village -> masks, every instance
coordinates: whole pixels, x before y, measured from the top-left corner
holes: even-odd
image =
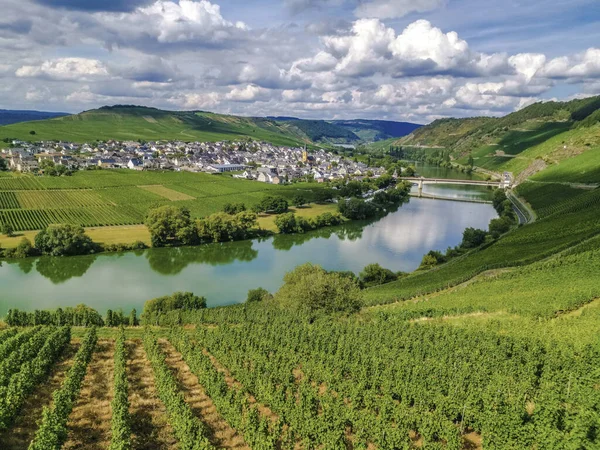
[[[2,149],[2,155],[11,171],[41,175],[49,171],[61,173],[82,170],[104,169],[165,170],[216,173],[230,172],[235,177],[273,184],[281,184],[312,179],[317,183],[350,177],[379,176],[386,172],[382,167],[369,167],[364,163],[320,149],[310,152],[305,148],[280,147],[269,143],[252,141],[236,142],[202,142],[158,141],[154,142],[114,141],[81,144],[69,142],[28,142],[12,140],[9,148]]]

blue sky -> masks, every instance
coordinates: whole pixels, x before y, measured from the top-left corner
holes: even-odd
[[[131,103],[170,109],[198,109],[245,115],[291,115],[308,118],[375,118],[425,123],[439,117],[505,114],[540,100],[573,98],[600,94],[600,2],[593,0],[297,0],[4,0],[0,31],[0,108],[57,110],[76,112],[108,104]]]

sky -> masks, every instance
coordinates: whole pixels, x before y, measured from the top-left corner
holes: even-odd
[[[201,110],[248,116],[289,116],[320,119],[380,119],[426,123],[441,117],[504,115],[538,101],[600,95],[600,0],[115,0],[2,0],[0,20],[0,108],[76,112],[114,104],[135,104],[174,110]]]

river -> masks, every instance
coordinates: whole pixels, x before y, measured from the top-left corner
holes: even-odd
[[[209,307],[244,302],[248,290],[261,286],[274,293],[281,284],[284,274],[298,265],[308,262],[318,264],[329,270],[349,270],[358,273],[368,264],[376,262],[395,271],[411,271],[417,268],[424,254],[432,249],[443,250],[460,242],[463,230],[468,227],[485,228],[496,214],[491,205],[450,201],[412,198],[395,212],[371,223],[356,222],[300,235],[278,235],[267,239],[172,249],[151,249],[139,252],[62,258],[43,257],[2,263],[0,267],[0,317],[11,307],[24,310],[50,309],[84,303],[104,313],[108,309],[122,308],[127,314],[132,307],[141,312],[145,300],[177,291],[190,291],[207,298]],[[474,195],[483,198],[491,191],[472,187],[463,190],[454,186],[444,192],[461,197]],[[422,168],[418,171],[425,176],[431,176]]]

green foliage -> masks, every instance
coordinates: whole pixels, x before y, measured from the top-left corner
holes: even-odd
[[[0,157],[0,172],[3,171],[7,171],[8,169],[8,165],[5,159],[1,156]]]
[[[304,206],[308,202],[305,196],[301,194],[296,194],[292,199],[292,205],[297,206],[295,207],[300,207]]]
[[[373,217],[379,213],[378,208],[370,202],[367,202],[361,199],[355,198],[351,198],[348,200],[340,200],[338,203],[338,210],[343,216],[351,220],[364,220]]]
[[[265,289],[260,287],[258,288],[249,290],[248,293],[246,302],[248,303],[261,302],[272,297],[272,295]]]
[[[125,344],[125,332],[121,328],[115,344],[114,363],[113,399],[111,403],[112,418],[111,419],[111,441],[109,450],[128,450],[132,448],[131,432],[131,420],[129,412],[128,385],[127,373],[126,368],[127,364],[127,360]]]
[[[289,207],[289,203],[285,198],[277,196],[267,196],[262,199],[253,209],[257,212],[268,212],[276,214],[281,214],[287,212]]]
[[[157,317],[171,311],[194,311],[206,308],[206,298],[197,296],[190,292],[176,292],[171,295],[160,297],[147,301],[144,306],[144,310],[142,316],[142,323],[147,324],[155,324],[157,321]]]
[[[2,359],[1,367],[3,380],[0,389],[0,430],[6,430],[18,415],[25,401],[38,385],[46,379],[51,369],[56,362],[71,339],[70,327],[66,326],[58,329],[42,329],[38,327],[21,333],[21,342],[14,346],[14,350],[9,356]],[[2,350],[7,349],[3,345]],[[17,339],[13,338],[15,344]]]
[[[166,205],[150,210],[145,218],[145,224],[150,232],[152,245],[154,247],[159,247],[183,245],[188,245],[194,243],[194,227],[191,219],[189,210],[172,206]]]
[[[5,223],[3,222],[1,223],[0,224],[0,234],[3,234],[9,237],[15,236],[14,235],[14,230],[13,226],[9,223]]]
[[[7,249],[4,250],[4,257],[9,259],[13,258],[16,259],[20,259],[29,257],[33,256],[37,254],[37,249],[35,249],[31,243],[27,238],[23,237],[15,248]]]
[[[361,283],[365,287],[369,287],[373,286],[387,283],[395,280],[399,277],[394,272],[389,269],[384,268],[377,263],[367,265],[359,275]]]
[[[252,229],[256,228],[257,224],[257,215],[249,211],[245,211],[232,215],[225,213],[216,213],[206,218],[197,220],[195,230],[198,241],[203,243],[232,241],[245,239],[250,236]]]
[[[320,312],[329,313],[351,313],[360,309],[362,303],[359,285],[355,281],[336,273],[329,273],[319,266],[308,263],[298,267],[284,276],[284,284],[275,295],[275,300],[284,308],[312,313]]]
[[[239,203],[226,203],[223,208],[223,211],[228,214],[233,215],[246,211],[246,205],[243,203],[237,202]]]
[[[469,249],[478,247],[486,241],[487,233],[485,230],[477,229],[470,227],[463,230],[463,237],[462,241],[460,245],[462,248]]]
[[[67,422],[79,394],[82,382],[97,341],[96,328],[91,328],[86,334],[64,381],[60,389],[53,393],[52,407],[44,407],[41,423],[28,450],[60,450],[68,435]]]
[[[50,225],[38,233],[35,237],[35,246],[37,250],[43,254],[53,256],[65,256],[84,255],[96,252],[98,247],[85,232],[82,227],[68,224],[58,224],[56,225]]]
[[[63,325],[88,327],[93,326],[104,326],[104,321],[99,313],[94,309],[82,304],[75,307],[58,308],[55,310],[36,310],[32,312],[21,311],[18,309],[9,309],[6,319],[6,323],[10,326],[17,326],[21,327],[25,326],[46,325],[63,326]]]
[[[182,450],[205,450],[214,449],[207,438],[208,432],[204,424],[195,417],[190,407],[185,401],[176,379],[165,361],[165,356],[155,338],[148,330],[144,335],[144,347],[153,370],[156,388],[160,399],[165,406],[170,424]]]
[[[500,217],[491,220],[489,226],[489,231],[493,238],[498,238],[503,234],[509,231],[513,223],[511,220],[506,217]]]

